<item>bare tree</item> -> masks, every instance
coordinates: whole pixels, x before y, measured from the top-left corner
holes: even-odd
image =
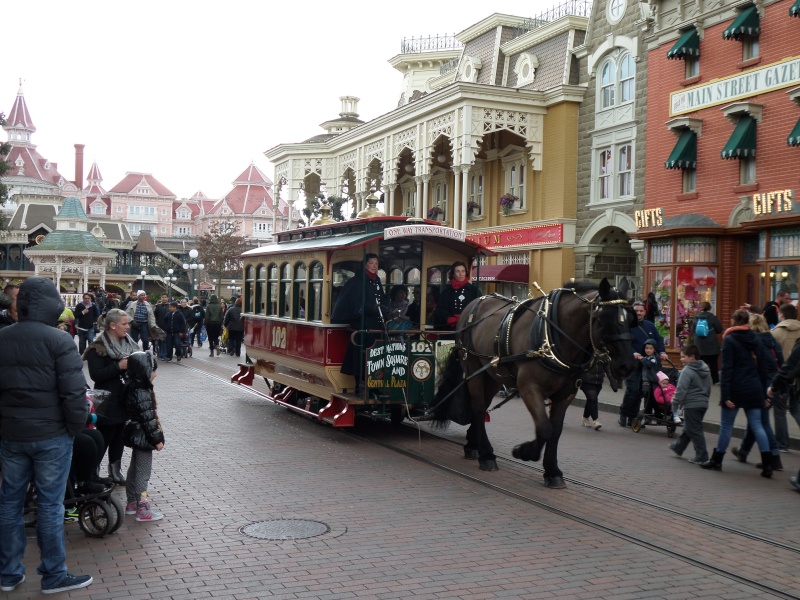
[[[197,243],[199,253],[205,264],[207,272],[219,279],[241,277],[242,263],[240,255],[249,248],[245,239],[239,232],[240,224],[235,221],[221,221],[211,225],[209,231],[198,238]]]
[[[11,150],[11,145],[6,142],[4,143],[0,143],[0,177],[1,177],[11,170],[12,166],[5,159]],[[8,188],[0,181],[0,206],[4,206],[8,196]],[[0,230],[5,230],[7,225],[5,215],[1,210],[0,212]],[[0,112],[0,126],[5,125],[5,115]]]

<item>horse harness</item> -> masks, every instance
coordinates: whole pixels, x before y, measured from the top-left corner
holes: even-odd
[[[604,341],[599,344],[594,340],[593,321],[597,313],[602,307],[618,305],[620,322],[626,321],[625,311],[626,299],[602,300],[597,296],[589,301],[571,288],[556,288],[546,295],[535,281],[534,285],[544,296],[519,301],[495,294],[481,297],[473,306],[468,316],[464,343],[459,344],[464,359],[470,354],[490,361],[467,378],[473,377],[489,368],[495,368],[498,377],[515,380],[515,375],[506,367],[504,372],[499,371],[504,364],[526,359],[537,359],[542,361],[543,366],[559,374],[576,376],[596,361],[608,366],[611,360]],[[559,327],[557,307],[564,294],[572,293],[583,302],[590,304],[589,336],[593,352],[585,362],[575,363],[567,359],[559,350],[566,341],[587,352]],[[494,342],[494,356],[487,356],[469,349],[472,326],[477,324],[476,318],[481,301],[490,297],[502,298],[513,304],[504,316]],[[511,354],[511,331],[514,322],[527,311],[535,311],[535,316],[529,332],[529,349],[523,353]],[[632,338],[630,333],[607,336],[607,341],[616,341]],[[575,387],[581,387],[579,378]]]

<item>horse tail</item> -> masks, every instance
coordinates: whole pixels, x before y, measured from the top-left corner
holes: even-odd
[[[462,367],[459,358],[459,351],[457,347],[450,353],[438,378],[437,391],[434,398],[434,415],[433,424],[435,428],[446,428],[450,420],[461,421],[469,417],[469,395]],[[468,414],[462,415],[456,413],[465,412]]]

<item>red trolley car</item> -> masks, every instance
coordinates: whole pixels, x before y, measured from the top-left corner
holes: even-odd
[[[401,421],[406,415],[421,416],[433,399],[437,358],[448,351],[452,341],[437,340],[437,334],[427,322],[429,289],[445,287],[450,264],[460,260],[469,265],[478,254],[493,255],[491,251],[467,239],[464,232],[439,225],[435,222],[398,217],[375,216],[342,222],[318,221],[311,227],[278,233],[276,243],[244,253],[243,313],[245,321],[245,345],[250,363],[242,365],[232,381],[248,385],[256,375],[264,377],[270,387],[268,397],[275,402],[338,427],[354,426],[356,413]],[[410,298],[418,294],[419,323],[400,331],[385,330],[372,347],[364,350],[366,382],[359,394],[354,394],[355,378],[340,371],[352,330],[345,325],[332,324],[330,318],[339,291],[363,266],[366,253],[379,255],[381,283],[388,288],[397,285],[407,286]]]

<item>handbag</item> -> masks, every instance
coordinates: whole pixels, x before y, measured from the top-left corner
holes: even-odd
[[[199,337],[201,342],[205,342],[207,339],[207,333],[205,325],[203,325],[199,334]]]
[[[221,344],[226,346],[229,338],[229,334],[228,329],[229,328],[225,327],[222,332],[221,339]]]

